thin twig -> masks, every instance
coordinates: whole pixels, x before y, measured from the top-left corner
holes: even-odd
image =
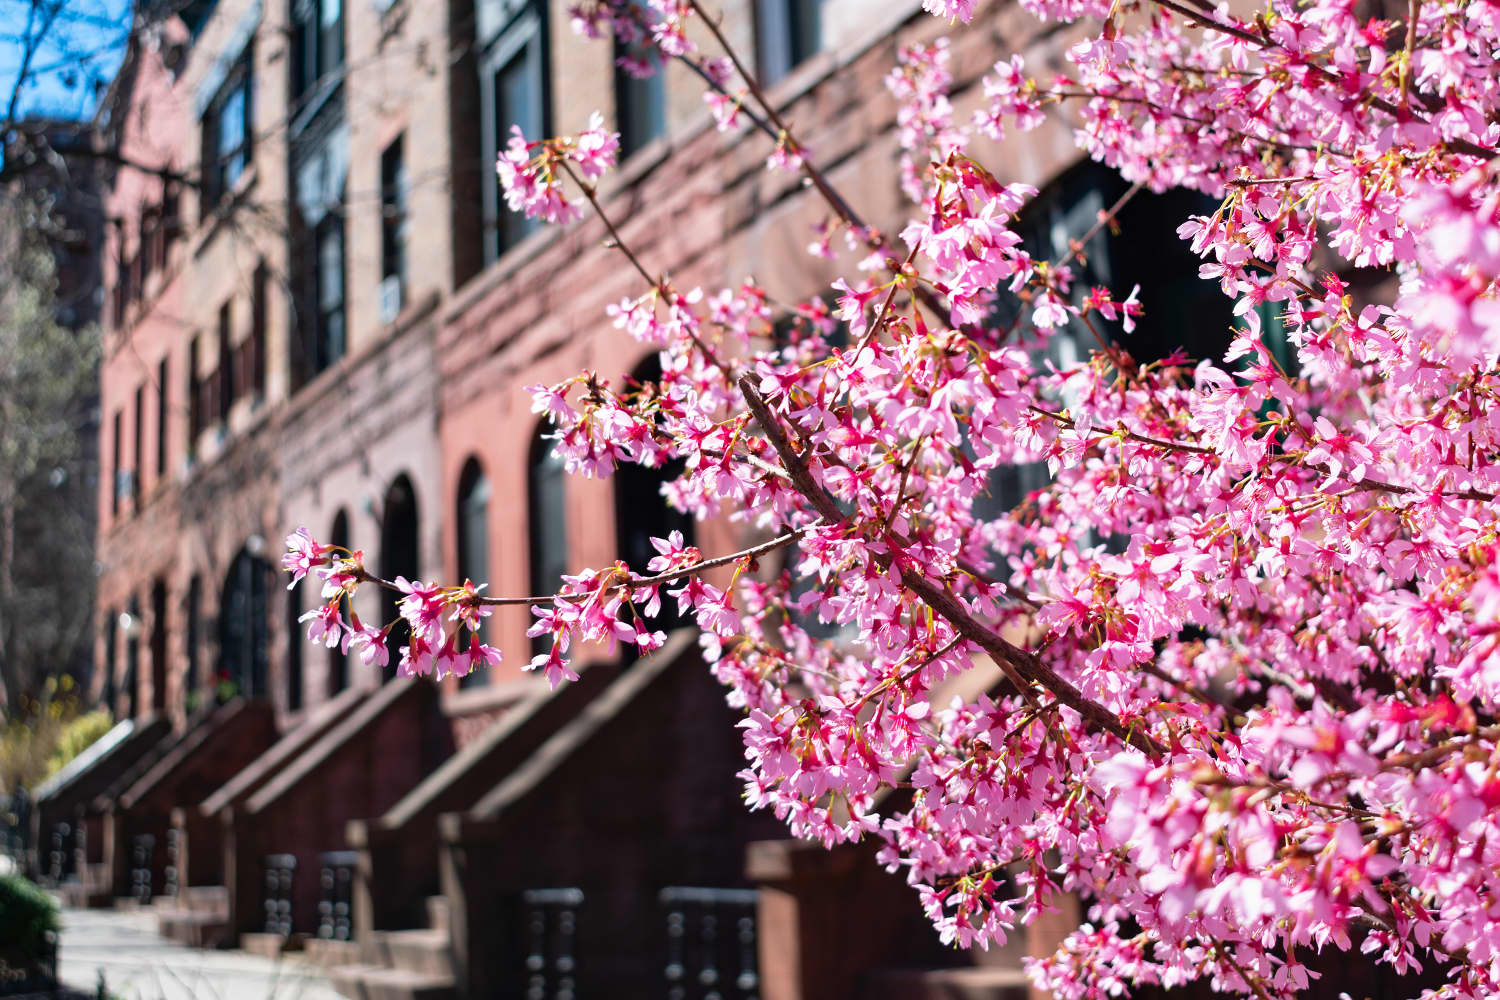
[[[771,540],[731,554],[700,560],[692,564],[649,577],[630,577],[608,585],[605,590],[622,590],[659,585],[698,574],[703,571],[745,559],[752,559],[795,543],[806,533],[819,525],[819,520],[802,527],[793,529]],[[546,605],[560,598],[566,600],[579,600],[589,595],[561,594],[556,595],[500,598],[479,597],[474,604],[493,607],[500,606]],[[405,593],[397,584],[361,568],[355,575],[358,580],[375,584],[385,589]]]

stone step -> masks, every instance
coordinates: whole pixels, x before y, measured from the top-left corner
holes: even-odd
[[[458,996],[454,980],[450,977],[426,975],[409,971],[368,966],[342,966],[329,971],[329,976],[335,990],[351,1000],[457,1000]]]
[[[217,885],[188,886],[180,892],[178,898],[179,905],[191,912],[216,913],[229,914],[229,895],[227,886]]]
[[[445,931],[450,931],[450,913],[448,896],[440,895],[425,898],[429,929]]]
[[[65,906],[73,908],[111,908],[116,900],[109,888],[91,887],[85,882],[65,882],[55,891]]]
[[[419,930],[387,931],[373,933],[362,953],[366,960],[393,969],[431,977],[452,978],[453,970],[450,935],[444,930],[423,929]]]
[[[360,964],[360,947],[357,941],[344,941],[330,940],[313,937],[305,940],[303,944],[304,957],[309,963],[325,968]]]
[[[303,946],[303,939],[298,935],[285,935],[260,932],[248,933],[240,934],[240,948],[249,953],[275,959],[288,952],[301,951]]]
[[[218,914],[194,913],[183,910],[159,912],[157,919],[159,935],[190,947],[210,949],[225,947],[232,939],[227,916]]]

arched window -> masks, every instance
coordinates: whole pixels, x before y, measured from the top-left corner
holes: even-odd
[[[202,676],[201,671],[202,615],[202,583],[200,575],[194,574],[190,580],[186,601],[186,650],[187,656],[186,675],[183,687],[184,707],[189,714],[195,712],[201,701]]]
[[[553,454],[552,442],[543,437],[548,425],[544,423],[534,436],[530,448],[528,467],[529,582],[531,595],[544,595],[557,591],[562,575],[568,570],[564,472],[563,462]],[[546,652],[552,647],[549,636],[537,636],[532,641],[534,653]]]
[[[487,583],[489,577],[488,556],[488,516],[491,487],[477,459],[471,457],[465,464],[460,477],[456,512],[457,516],[458,577],[479,584]],[[460,679],[460,688],[480,687],[489,683],[490,674],[489,670],[477,670]],[[488,618],[481,636],[488,638]]]
[[[264,697],[268,692],[269,631],[268,626],[268,599],[272,569],[267,561],[242,548],[232,562],[223,587],[219,621],[220,653],[219,672],[233,686],[235,692],[246,697]]]
[[[416,495],[409,478],[399,474],[387,490],[382,507],[380,563],[379,575],[388,580],[405,577],[411,580],[420,580],[419,549],[419,514]],[[395,676],[394,666],[399,657],[401,648],[409,643],[409,626],[399,621],[389,634],[388,643],[392,666],[386,674],[386,681]],[[383,594],[385,621],[389,623],[398,620],[395,601]]]
[[[330,698],[347,688],[349,683],[349,655],[344,652],[341,646],[336,646],[328,650],[328,675],[327,688]],[[335,514],[329,537],[330,543],[342,549],[348,549],[352,547],[350,535],[349,520],[346,511],[341,509]]]
[[[288,711],[297,711],[303,706],[303,628],[300,618],[302,611],[302,582],[300,581],[286,593],[286,616],[287,642],[286,707]]]
[[[634,572],[646,574],[649,561],[657,554],[650,541],[652,537],[665,538],[674,530],[681,532],[689,545],[694,541],[693,518],[670,507],[661,491],[663,485],[680,477],[684,471],[685,461],[676,459],[659,468],[650,468],[630,463],[621,463],[613,475],[618,555]],[[661,613],[654,622],[655,628],[668,632],[688,621],[676,613],[676,601],[664,598]],[[660,381],[661,375],[659,360],[654,354],[637,367],[631,378],[641,383]]]

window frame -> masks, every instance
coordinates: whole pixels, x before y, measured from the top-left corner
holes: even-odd
[[[348,244],[343,212],[330,209],[311,229],[311,284],[314,325],[313,363],[314,375],[332,367],[348,353]],[[330,308],[324,294],[331,284],[325,273],[324,240],[337,236],[338,245],[338,303]],[[336,315],[340,318],[336,344],[330,328],[330,319]]]
[[[222,302],[218,315],[218,347],[219,353],[217,377],[217,418],[222,423],[228,423],[236,395],[235,362],[233,343],[232,297]]]
[[[202,116],[202,165],[201,174],[204,215],[219,205],[238,185],[250,168],[254,149],[254,92],[253,45],[247,45],[227,74]],[[239,143],[226,149],[222,148],[226,108],[237,94],[240,98]]]
[[[158,366],[157,384],[156,475],[158,482],[165,480],[168,474],[169,424],[170,403],[169,399],[170,371],[170,353],[163,355]]]
[[[489,575],[490,514],[493,488],[482,464],[477,457],[472,457],[465,462],[460,474],[455,513],[458,573],[461,578],[473,580],[481,585],[487,582]],[[459,678],[459,688],[465,690],[487,685],[490,681],[489,670],[477,670]],[[491,635],[490,618],[484,618],[478,636],[480,641],[489,642]]]
[[[333,89],[347,58],[347,5],[345,0],[289,0],[289,33],[291,37],[289,96],[294,116],[304,107],[319,103],[316,94]],[[337,8],[332,22],[325,23],[328,10]],[[328,55],[336,49],[335,56]]]
[[[761,86],[770,86],[779,82],[823,49],[822,0],[755,0],[754,15],[757,72]]]
[[[406,302],[409,256],[408,252],[410,229],[410,177],[406,161],[405,132],[394,138],[381,153],[382,280],[395,278],[399,286],[401,302]]]
[[[481,177],[487,178],[482,184],[482,241],[484,266],[491,265],[540,227],[540,220],[523,218],[505,208],[498,183],[493,177],[493,166],[508,141],[509,127],[501,136],[497,116],[497,76],[513,61],[534,46],[536,65],[529,68],[538,74],[539,134],[528,139],[539,139],[551,134],[552,105],[550,35],[546,6],[534,0],[526,0],[504,24],[487,37],[480,37],[478,65],[481,119]],[[506,220],[512,217],[513,232],[507,234]]]
[[[624,44],[617,34],[613,42],[614,68],[614,90],[616,127],[620,135],[620,158],[621,162],[667,133],[666,68],[662,63],[659,50],[648,43]],[[655,72],[647,77],[637,77],[620,64],[635,48],[644,50],[646,57],[655,67]],[[632,7],[644,9],[641,0],[630,0]],[[644,120],[636,120],[640,108],[644,108]]]

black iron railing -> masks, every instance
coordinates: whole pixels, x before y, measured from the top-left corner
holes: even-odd
[[[757,909],[759,894],[754,890],[672,887],[660,891],[658,899],[665,916],[667,943],[666,983],[668,1000],[758,1000],[760,984],[757,960]]]
[[[577,964],[575,952],[578,912],[584,900],[583,892],[577,888],[533,889],[522,894],[524,921],[528,943],[526,961],[526,1000],[575,1000]]]
[[[155,836],[150,834],[139,834],[132,839],[132,862],[130,872],[130,896],[142,905],[150,904],[154,887],[154,872]]]
[[[63,822],[54,825],[51,834],[51,841],[48,862],[48,872],[53,883],[59,885],[70,872],[73,852],[73,829],[69,823]]]
[[[353,851],[333,851],[320,854],[320,890],[318,938],[328,940],[347,941],[352,939],[352,912],[353,878],[359,855]]]
[[[264,858],[263,906],[265,918],[264,928],[266,933],[285,937],[291,935],[294,929],[293,908],[293,889],[297,863],[296,857],[291,854],[271,854]]]
[[[180,897],[181,831],[174,827],[168,830],[166,837],[166,862],[163,875],[163,895],[172,898]]]

